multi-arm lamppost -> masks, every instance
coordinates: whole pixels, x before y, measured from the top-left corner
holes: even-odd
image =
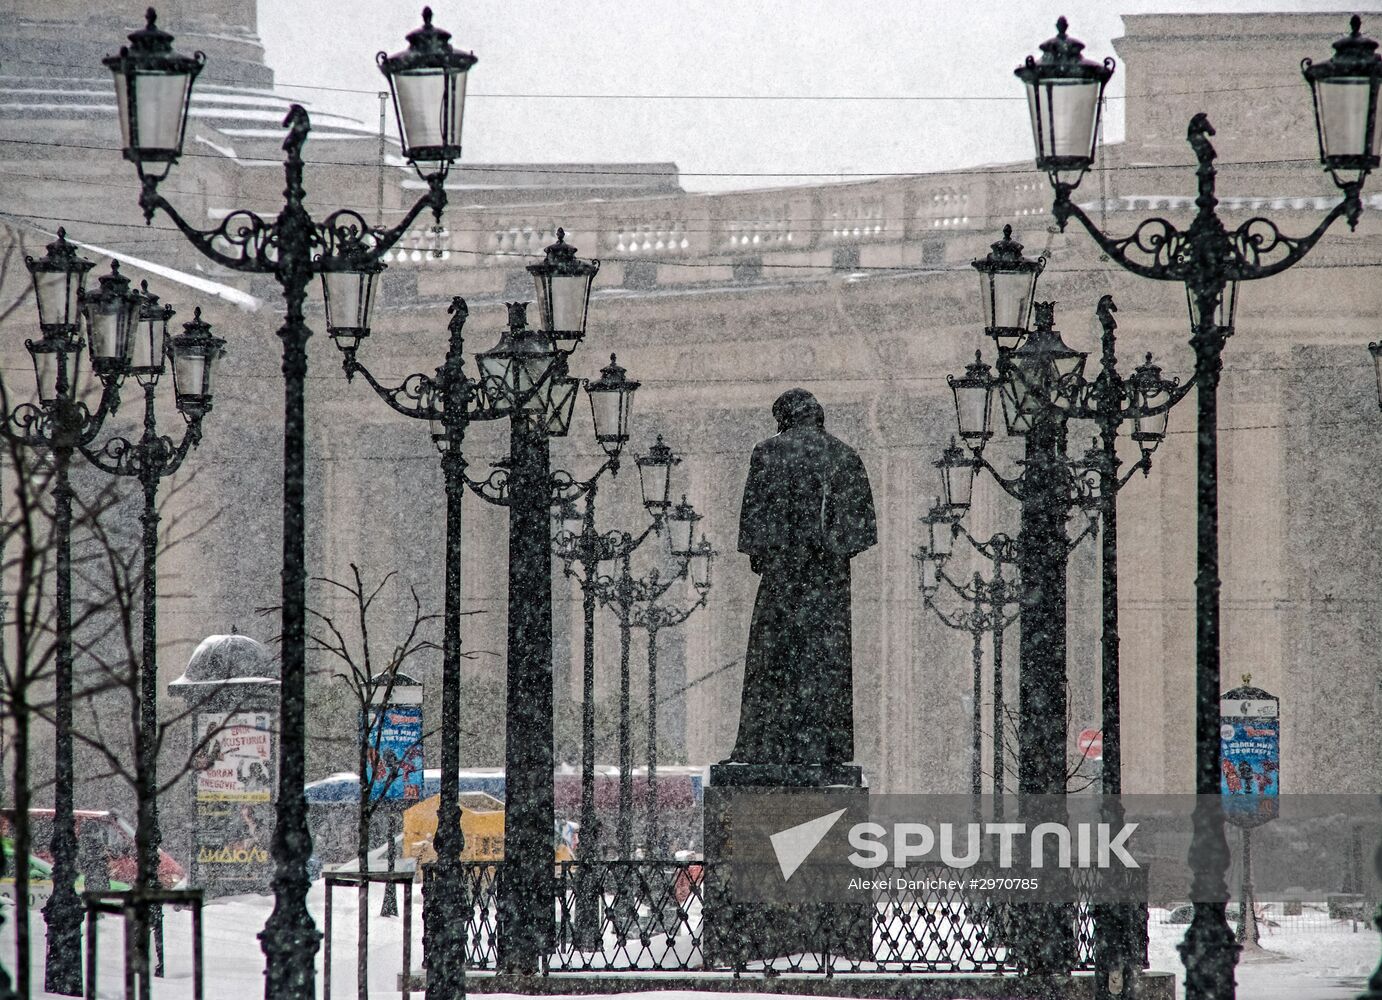
[[[138,477],[145,486],[143,656],[140,684],[140,747],[135,764],[144,806],[138,821],[140,877],[156,880],[158,839],[155,790],[156,680],[155,566],[157,514],[149,504],[160,477],[173,471],[200,436],[200,420],[211,405],[211,369],[223,343],[198,316],[179,337],[167,338],[166,325],[173,312],[146,292],[134,293],[114,262],[94,293],[85,293],[84,278],[94,263],[81,258],[61,229],[42,259],[26,258],[38,302],[42,340],[26,342],[34,363],[40,402],[18,406],[7,418],[3,433],[25,445],[50,451],[54,458],[56,651],[55,656],[55,812],[53,836],[54,892],[44,911],[48,926],[45,990],[70,995],[81,993],[80,935],[84,911],[75,891],[76,842],[73,809],[71,558],[70,543],[73,494],[68,479],[73,452],[79,450],[106,471]],[[118,403],[120,385],[130,373],[146,385],[145,434],[136,445],[118,438],[96,452],[89,447]],[[190,424],[181,445],[157,436],[152,410],[152,385],[164,369],[165,354],[173,359],[176,403]],[[104,389],[95,413],[80,401],[79,359],[84,346]]]
[[[643,504],[650,516],[650,524],[637,536],[621,531],[599,532],[595,525],[597,486],[592,482],[581,511],[573,502],[561,503],[554,511],[554,551],[564,563],[566,575],[576,578],[582,590],[583,623],[582,646],[582,750],[580,835],[577,848],[578,869],[576,946],[590,951],[598,946],[599,924],[597,919],[599,882],[593,865],[601,860],[602,830],[595,803],[595,610],[600,580],[599,563],[621,559],[637,550],[649,536],[661,533],[671,505],[671,470],[680,460],[659,435],[647,454],[636,458]],[[628,642],[622,646],[621,703],[621,734],[627,735],[629,703],[628,672]],[[613,356],[594,386],[638,385],[626,381],[626,373]]]
[[[247,210],[232,211],[214,230],[197,230],[156,189],[181,156],[192,87],[206,59],[201,52],[189,58],[174,51],[172,36],[158,28],[152,7],[145,27],[129,36],[130,44],[103,61],[114,76],[124,156],[135,164],[143,186],[139,200],[147,221],[162,210],[199,252],[228,269],[273,275],[283,291],[286,315],[278,334],[282,342],[285,395],[279,791],[273,840],[275,906],[260,937],[266,957],[266,997],[311,997],[315,981],[314,958],[321,938],[306,907],[310,846],[305,795],[305,409],[306,345],[310,332],[303,318],[307,289],[315,274],[336,293],[352,292],[367,315],[380,257],[407,232],[422,209],[430,208],[438,222],[446,202],[444,182],[451,165],[459,157],[466,74],[476,61],[474,55],[451,48],[449,33],[432,26],[430,8],[423,9],[423,26],[409,35],[407,51],[377,59],[393,95],[403,154],[427,183],[428,190],[392,229],[372,228],[357,212],[342,209],[315,222],[304,204],[302,149],[311,128],[306,110],[294,104],[286,117],[284,203],[272,221]]]
[[[1007,611],[1010,604],[1018,603],[1020,589],[1013,587],[1003,574],[1004,560],[997,554],[992,555],[992,577],[986,580],[977,569],[968,585],[957,583],[944,570],[952,545],[951,523],[968,539],[969,535],[938,506],[922,520],[939,543],[939,547],[922,546],[915,555],[920,572],[920,589],[924,606],[932,611],[943,625],[953,630],[967,632],[971,638],[972,684],[971,723],[971,794],[978,797],[983,791],[982,756],[983,735],[982,731],[983,641],[985,634],[991,634],[994,663],[992,686],[993,762],[992,781],[997,809],[1002,810],[997,798],[1003,794],[1004,772],[1003,637],[1006,628],[1018,621],[1018,614]],[[935,600],[943,584],[969,607],[948,614]]]
[[[686,573],[696,594],[696,601],[682,606],[674,606],[661,601],[667,591],[657,587],[657,571],[653,569],[649,579],[650,590],[654,595],[648,602],[634,608],[631,624],[646,631],[648,668],[648,727],[645,838],[645,857],[655,860],[661,847],[658,819],[657,680],[658,661],[657,648],[659,631],[678,627],[707,602],[711,586],[712,561],[716,553],[704,534],[700,542],[693,544],[689,532],[683,540],[675,537],[682,523],[694,531],[695,520],[679,521],[674,517],[672,522],[674,533],[670,540],[674,554],[683,558],[686,564]]]
[[[644,504],[654,518],[652,525],[637,537],[623,531],[607,534],[609,560],[618,563],[617,575],[583,576],[581,585],[615,613],[620,635],[619,758],[620,779],[616,833],[619,857],[627,861],[633,857],[632,781],[633,757],[631,722],[631,636],[639,606],[655,603],[681,578],[704,562],[705,581],[709,583],[709,555],[693,544],[695,526],[701,519],[684,495],[677,505],[670,502],[670,471],[679,460],[659,436],[647,455],[638,458]],[[679,562],[675,572],[663,577],[654,569],[647,577],[634,577],[630,558],[651,534],[660,534],[665,527],[670,552]],[[574,529],[574,522],[567,522],[567,530]]]
[[[71,570],[70,542],[73,494],[68,479],[73,451],[94,439],[106,417],[118,406],[119,377],[103,377],[103,392],[94,413],[80,400],[79,365],[82,348],[81,317],[85,279],[94,262],[80,257],[61,228],[41,259],[26,257],[35,292],[42,338],[25,342],[33,362],[39,398],[37,404],[21,404],[5,417],[5,436],[52,455],[55,565],[55,670],[54,819],[50,848],[53,859],[53,893],[43,908],[47,929],[44,990],[51,993],[78,995],[82,992],[81,943],[83,908],[75,890],[77,847],[73,812],[72,647]],[[111,294],[112,324],[126,331],[137,306],[128,292],[128,283],[115,268],[101,286]],[[90,345],[104,351],[107,341],[99,336]],[[21,986],[28,970],[19,970]]]
[[[144,389],[143,433],[136,442],[117,436],[98,448],[81,444],[81,451],[92,464],[111,475],[137,479],[143,489],[141,659],[138,692],[138,750],[135,761],[135,779],[139,787],[139,814],[136,819],[138,885],[158,889],[160,835],[157,769],[158,747],[157,595],[158,483],[178,471],[190,450],[201,441],[201,422],[212,407],[212,371],[224,351],[224,340],[213,336],[198,307],[180,335],[169,336],[167,326],[175,311],[148,291],[146,282],[133,297],[137,305],[136,319],[122,330],[115,298],[127,294],[128,284],[112,265],[112,276],[102,276],[99,292],[85,296],[93,339],[108,338],[100,354],[93,350],[93,365],[101,374],[133,375]],[[187,424],[179,442],[158,433],[155,408],[156,391],[168,358],[172,358],[175,405]],[[137,924],[136,967],[144,981],[139,993],[147,996],[149,933],[161,924],[161,907],[153,906]],[[162,975],[162,938],[157,934],[158,960],[154,975]]]
[[[503,418],[540,424],[552,435],[564,435],[569,429],[575,397],[565,366],[566,354],[583,340],[592,268],[584,280],[566,285],[552,261],[586,267],[559,236],[543,263],[527,268],[535,276],[543,330],[528,331],[522,303],[511,305],[507,343],[532,342],[533,351],[500,356],[492,351],[479,358],[480,379],[465,373],[462,330],[469,311],[462,297],[453,297],[447,358],[434,375],[412,374],[397,387],[385,387],[355,358],[361,341],[369,332],[367,323],[358,323],[357,298],[348,299],[346,315],[338,314],[340,303],[327,297],[328,329],[343,353],[347,377],[360,373],[389,406],[406,417],[431,421],[433,439],[441,453],[446,501],[445,598],[441,783],[436,862],[424,900],[424,927],[427,938],[428,992],[432,998],[453,996],[463,988],[466,906],[460,856],[464,846],[460,825],[459,778],[461,651],[462,496],[470,484],[489,499],[508,500],[510,495],[501,484],[493,491],[468,480],[462,445],[469,422]],[[612,378],[608,369],[603,379],[586,383],[597,438],[614,464],[628,436],[627,422],[636,382]],[[594,496],[593,479],[587,497]]]
[[[1202,112],[1191,119],[1186,136],[1197,158],[1197,215],[1185,231],[1163,218],[1146,219],[1127,237],[1110,237],[1072,200],[1073,193],[1093,162],[1102,92],[1115,67],[1111,58],[1099,63],[1082,58],[1083,43],[1066,35],[1066,18],[1058,19],[1056,36],[1041,45],[1041,58],[1030,57],[1014,72],[1026,86],[1036,148],[1036,166],[1047,173],[1054,190],[1053,215],[1063,230],[1072,217],[1082,225],[1109,258],[1139,277],[1183,283],[1187,291],[1197,387],[1196,793],[1200,796],[1190,851],[1195,912],[1181,947],[1188,1000],[1223,1000],[1234,995],[1233,971],[1238,949],[1226,918],[1228,848],[1216,799],[1219,786],[1220,610],[1219,601],[1217,392],[1223,347],[1231,334],[1238,283],[1277,275],[1300,262],[1338,218],[1355,227],[1362,210],[1361,192],[1368,173],[1378,167],[1378,98],[1382,68],[1375,41],[1361,35],[1361,19],[1352,17],[1349,34],[1334,43],[1334,57],[1320,64],[1304,59],[1301,69],[1312,91],[1320,159],[1343,196],[1309,235],[1290,238],[1266,217],[1253,217],[1230,232],[1217,213],[1212,125]]]
[[[998,375],[977,356],[961,378],[952,379],[960,435],[975,456],[971,468],[956,460],[939,462],[949,498],[958,475],[961,498],[967,505],[973,469],[982,466],[993,474],[1004,490],[1022,503],[1022,525],[1016,555],[1023,586],[1019,726],[1019,793],[1061,795],[1066,789],[1065,559],[1051,559],[1051,553],[1067,551],[1065,523],[1075,504],[1100,512],[1105,527],[1103,668],[1101,705],[1115,745],[1113,764],[1105,770],[1105,790],[1118,788],[1118,679],[1116,589],[1116,525],[1113,508],[1117,491],[1136,471],[1149,469],[1151,453],[1164,435],[1167,412],[1189,389],[1164,380],[1150,359],[1126,382],[1116,371],[1111,298],[1105,297],[1098,310],[1104,330],[1100,374],[1092,380],[1084,376],[1085,355],[1068,347],[1054,329],[1053,305],[1033,301],[1043,262],[1025,258],[1007,226],[1002,237],[974,267],[979,271],[987,334],[998,344]],[[1020,477],[1005,480],[981,454],[991,435],[990,418],[994,392],[1000,395],[1008,433],[1026,437],[1026,452]],[[1093,420],[1100,426],[1102,444],[1074,462],[1066,457],[1066,427],[1070,418]],[[1115,444],[1120,423],[1135,421],[1133,437],[1142,448],[1142,459],[1120,480]],[[1033,958],[1056,968],[1058,948],[1040,949]],[[1025,327],[1034,313],[1035,330]]]

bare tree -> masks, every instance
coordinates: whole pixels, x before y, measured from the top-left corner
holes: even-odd
[[[57,553],[51,492],[53,469],[48,456],[6,434],[0,441],[0,463],[5,464],[9,496],[0,495],[6,514],[0,525],[0,577],[12,589],[0,602],[0,619],[9,631],[10,643],[0,642],[0,708],[8,724],[14,795],[12,818],[15,890],[16,987],[20,996],[30,996],[29,860],[34,849],[30,813],[34,791],[46,782],[36,781],[30,769],[34,720],[43,718],[53,703],[52,684],[56,663],[56,606],[53,582]],[[74,535],[87,531],[92,519],[118,505],[118,496],[112,483],[87,498],[71,522]],[[0,259],[0,289],[23,251],[22,236],[11,240]],[[0,310],[0,324],[22,307],[31,291],[28,285]],[[85,627],[100,611],[94,606],[72,609],[72,628]],[[0,378],[0,419],[12,413],[10,388]],[[79,572],[92,553],[75,553],[72,571]],[[5,992],[4,974],[0,971],[0,996]],[[55,823],[53,836],[61,834]]]
[[[155,836],[157,801],[179,784],[224,725],[202,732],[184,757],[156,781],[154,764],[181,723],[204,706],[196,700],[174,715],[158,719],[151,747],[141,739],[144,671],[157,668],[144,662],[142,611],[144,557],[138,534],[123,532],[118,525],[124,512],[117,509],[114,481],[90,499],[74,498],[74,524],[83,528],[81,541],[74,546],[73,572],[80,596],[73,600],[74,670],[73,704],[85,708],[84,725],[73,725],[73,737],[104,761],[106,770],[93,777],[118,779],[132,791],[136,805],[135,840],[136,872],[133,890],[139,895],[159,886],[159,858]],[[140,996],[148,992],[150,933],[162,911],[156,906],[135,908],[131,928]],[[156,555],[160,556],[191,541],[215,519],[215,514],[186,531],[184,517],[160,515],[166,527]],[[34,621],[32,611],[16,629],[19,649],[32,637],[43,637],[52,623]],[[54,705],[31,698],[23,706],[26,712],[49,721]],[[184,476],[177,486],[166,491],[160,504],[167,507],[192,480]],[[41,592],[33,597],[35,607],[43,604]],[[26,539],[19,559],[32,548]],[[25,786],[16,773],[16,791]]]
[[[415,749],[420,752],[425,733],[400,753],[384,753],[382,721],[408,662],[426,651],[440,651],[440,645],[425,636],[442,616],[424,612],[415,586],[407,586],[411,610],[398,620],[408,623],[398,630],[386,653],[375,652],[379,637],[373,621],[383,612],[375,605],[381,594],[398,576],[396,571],[387,573],[376,584],[367,585],[358,564],[351,562],[348,581],[316,576],[312,582],[348,600],[349,622],[319,608],[308,606],[308,648],[327,655],[334,665],[314,672],[340,681],[360,721],[361,731],[355,742],[357,750],[358,799],[356,841],[357,864],[361,873],[368,872],[371,822],[385,799],[387,789],[411,764]],[[368,919],[368,885],[362,882],[359,888],[358,929],[363,941]],[[366,967],[363,961],[358,965],[359,989],[364,996]],[[261,615],[278,611],[275,607],[257,609]],[[471,658],[478,654],[468,652],[461,655]]]

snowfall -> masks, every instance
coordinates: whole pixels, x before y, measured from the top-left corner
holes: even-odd
[[[1261,951],[1240,963],[1237,972],[1239,1000],[1342,1000],[1357,997],[1382,953],[1382,937],[1362,923],[1324,919],[1302,926],[1287,917],[1274,927],[1270,914],[1261,932]],[[263,995],[262,957],[257,936],[273,905],[270,897],[248,895],[221,898],[208,903],[204,911],[205,988],[207,1000],[244,1000]],[[398,917],[379,917],[384,887],[374,886],[371,895],[368,949],[370,996],[386,999],[399,996],[403,930],[402,905]],[[344,999],[356,995],[356,889],[343,887],[333,890],[332,996]],[[167,977],[155,980],[153,995],[160,1000],[191,997],[190,912],[169,912],[165,919]],[[98,996],[117,1000],[122,990],[122,935],[120,918],[106,915],[100,922]],[[1186,926],[1167,922],[1167,911],[1152,909],[1149,931],[1151,969],[1182,973],[1176,946]],[[715,993],[656,990],[657,972],[643,975],[652,1000],[718,1000]],[[33,983],[42,984],[43,922],[40,912],[30,913],[34,937]],[[414,971],[421,969],[421,892],[414,886],[412,949]],[[13,969],[13,914],[7,906],[0,954],[7,969]],[[319,928],[324,925],[324,883],[318,879],[311,891],[308,904]],[[321,996],[323,954],[319,952],[317,985]],[[719,994],[741,1000],[767,994]]]

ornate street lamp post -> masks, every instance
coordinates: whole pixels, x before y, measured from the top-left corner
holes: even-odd
[[[1105,295],[1097,309],[1103,330],[1100,374],[1092,380],[1084,376],[1085,355],[1067,347],[1053,328],[1053,309],[1050,303],[1035,303],[1036,330],[989,327],[987,332],[999,343],[998,379],[978,356],[962,378],[951,380],[960,434],[975,456],[1023,506],[1023,527],[1017,544],[1017,560],[1027,598],[1022,615],[1019,749],[1019,791],[1028,794],[1064,794],[1066,781],[1064,560],[1052,560],[1049,553],[1066,549],[1064,523],[1074,504],[1097,512],[1103,524],[1103,624],[1101,684],[1106,750],[1103,791],[1113,796],[1121,790],[1117,613],[1116,494],[1138,470],[1149,471],[1152,452],[1164,436],[1167,413],[1191,388],[1166,381],[1149,358],[1127,382],[1117,373],[1112,299]],[[1004,480],[981,456],[988,437],[993,392],[999,392],[1009,433],[1026,436],[1025,471],[1015,480]],[[1011,272],[1023,260],[1020,249],[1007,229],[988,257],[974,262],[996,304],[1007,294],[1012,316],[1033,292],[1038,267],[1028,266],[1031,283],[1011,281],[1001,295],[993,282],[996,273]],[[1100,949],[1101,988],[1105,988],[1115,964],[1120,980],[1129,975],[1124,944],[1128,922],[1121,908],[1104,909]],[[1065,458],[1065,427],[1070,419],[1093,420],[1100,428],[1101,442],[1080,460]],[[1115,440],[1120,424],[1130,421],[1143,457],[1120,479]],[[948,494],[953,491],[959,462],[951,457],[939,463]],[[1048,949],[1040,962],[1055,955]]]
[[[367,310],[376,263],[407,231],[424,207],[439,221],[446,202],[444,182],[452,162],[459,158],[466,74],[476,61],[474,55],[451,48],[449,33],[433,27],[430,8],[423,10],[423,26],[409,35],[407,51],[377,58],[394,98],[403,152],[429,187],[393,229],[372,228],[356,211],[338,210],[317,223],[304,206],[302,149],[311,128],[306,110],[294,104],[286,117],[284,203],[276,219],[268,220],[246,209],[230,213],[216,229],[201,231],[190,225],[156,189],[181,155],[192,86],[206,58],[200,53],[188,58],[173,51],[173,37],[157,27],[155,11],[149,10],[146,27],[129,35],[130,44],[103,61],[114,75],[124,154],[135,165],[142,182],[140,201],[147,221],[162,210],[200,253],[232,270],[273,275],[284,292],[285,316],[281,329],[285,388],[282,606],[281,761],[273,843],[275,907],[260,937],[267,961],[266,997],[310,997],[315,987],[314,959],[320,936],[307,909],[307,862],[311,852],[305,796],[305,411],[306,344],[310,333],[304,319],[305,296],[313,275],[356,285],[362,307]]]
[[[656,860],[661,846],[658,820],[657,679],[658,662],[657,647],[659,631],[683,625],[697,610],[706,605],[711,587],[711,568],[715,553],[709,541],[703,535],[699,543],[692,545],[688,533],[685,550],[677,551],[678,540],[672,539],[673,554],[686,560],[686,571],[696,595],[695,602],[679,607],[666,604],[660,599],[667,591],[657,591],[656,570],[650,576],[650,585],[658,597],[633,610],[632,626],[644,629],[647,635],[648,690],[648,727],[645,838],[645,858]],[[693,530],[695,521],[687,520],[688,526]],[[678,524],[674,516],[674,530]]]
[[[691,542],[696,524],[701,518],[683,495],[680,503],[672,506],[665,491],[675,459],[659,437],[648,457],[658,461],[640,461],[645,505],[660,520],[665,519],[670,553],[680,561],[675,572],[662,576],[655,567],[647,576],[634,577],[631,567],[631,557],[639,545],[625,533],[617,558],[618,572],[615,576],[599,576],[594,583],[598,600],[614,612],[620,633],[620,698],[619,759],[620,781],[617,826],[618,856],[626,861],[633,857],[633,757],[631,723],[631,685],[630,660],[631,633],[641,606],[654,604],[690,570],[695,552]]]
[[[1005,776],[1005,730],[1003,680],[1003,639],[1006,628],[1018,621],[1018,613],[1009,614],[1007,606],[1020,602],[1020,590],[1004,577],[1003,566],[1016,558],[1013,543],[1006,535],[997,535],[986,543],[976,542],[950,512],[937,507],[922,518],[930,536],[941,543],[921,546],[915,555],[920,573],[920,588],[924,607],[930,609],[945,627],[971,634],[972,687],[971,752],[971,794],[978,797],[983,792],[982,771],[982,639],[987,632],[991,637],[993,660],[992,699],[992,782],[996,816],[1001,816]],[[968,587],[954,581],[944,570],[955,535],[962,535],[977,552],[991,559],[992,575],[987,580],[976,570]],[[969,607],[949,614],[935,601],[943,584]]]
[[[12,440],[51,454],[54,507],[55,696],[54,737],[54,819],[50,848],[53,859],[53,892],[43,909],[47,930],[44,988],[47,992],[78,996],[82,991],[81,936],[84,909],[75,891],[77,849],[73,803],[74,784],[72,719],[73,672],[70,539],[73,495],[68,478],[73,452],[93,440],[118,403],[121,355],[102,355],[100,404],[93,413],[80,399],[81,314],[86,276],[95,263],[79,256],[60,228],[56,240],[47,246],[44,258],[25,257],[35,292],[42,338],[25,342],[33,362],[38,394],[38,404],[21,404],[5,415],[4,434]],[[128,292],[128,282],[115,270],[101,282],[107,313],[92,306],[98,328],[127,333],[137,306]],[[88,345],[100,351],[122,347],[117,336],[112,342],[97,334]],[[27,981],[27,970],[20,970],[20,983]]]
[[[600,564],[630,556],[651,535],[661,533],[670,503],[670,469],[680,461],[659,435],[647,454],[635,458],[650,524],[637,536],[621,531],[598,532],[595,515],[596,485],[586,493],[583,513],[568,501],[554,510],[555,527],[554,550],[564,563],[566,575],[576,578],[581,588],[583,612],[581,826],[577,850],[578,878],[575,938],[578,949],[596,950],[599,938],[598,907],[599,882],[595,867],[602,858],[601,845],[603,830],[595,805],[595,610],[601,579]],[[621,749],[627,745],[629,700],[628,647],[626,640],[621,647]],[[602,391],[618,391],[614,386],[638,386],[626,380],[626,372],[612,355],[610,364],[602,372],[601,379],[588,385]],[[572,568],[577,563],[581,568],[579,574]],[[624,389],[631,399],[632,389]]]
[[[1359,996],[1359,1000],[1382,1000],[1382,959],[1369,978],[1366,992]],[[1369,349],[1375,365],[1377,378],[1378,409],[1382,410],[1382,342],[1369,343]],[[1382,841],[1379,842],[1374,854],[1374,869],[1378,880],[1382,882]],[[1382,901],[1379,901],[1373,920],[1374,927],[1382,933]],[[1378,803],[1382,803],[1381,796]]]
[[[166,325],[175,313],[142,285],[142,292],[133,295],[138,319],[122,332],[109,318],[117,311],[110,299],[128,293],[111,279],[103,276],[101,292],[84,297],[93,348],[93,366],[110,376],[133,375],[144,389],[143,435],[136,441],[116,436],[97,449],[83,444],[80,451],[95,466],[108,474],[137,479],[143,491],[141,656],[138,703],[139,734],[135,765],[139,810],[135,825],[139,887],[158,890],[159,853],[162,837],[159,823],[157,763],[158,749],[157,591],[158,491],[160,481],[174,474],[202,437],[201,422],[212,407],[213,369],[224,352],[224,340],[213,336],[198,307],[180,335],[169,336]],[[156,391],[168,359],[172,362],[175,404],[186,423],[180,442],[158,432],[155,409]],[[154,975],[162,975],[161,907],[154,905],[137,925],[136,970],[144,981],[140,995],[147,995],[149,934],[154,932],[158,955]],[[112,264],[112,275],[126,285]]]
[[[1285,271],[1303,259],[1335,221],[1343,217],[1353,228],[1362,212],[1361,189],[1368,173],[1379,166],[1377,108],[1382,69],[1376,42],[1361,35],[1361,20],[1353,16],[1349,35],[1334,43],[1335,55],[1324,63],[1301,63],[1313,96],[1320,158],[1343,195],[1312,233],[1300,238],[1283,235],[1271,220],[1257,216],[1229,231],[1217,214],[1212,126],[1202,112],[1191,119],[1186,137],[1197,158],[1197,214],[1186,231],[1161,218],[1146,219],[1127,237],[1108,237],[1073,200],[1072,194],[1093,162],[1101,94],[1115,67],[1111,59],[1098,64],[1082,58],[1083,43],[1066,35],[1067,21],[1059,18],[1056,36],[1041,45],[1041,58],[1030,57],[1014,72],[1027,87],[1038,169],[1046,171],[1054,189],[1053,213],[1062,230],[1073,217],[1083,226],[1108,257],[1137,276],[1185,284],[1190,311],[1197,389],[1196,791],[1200,797],[1190,852],[1195,913],[1181,948],[1188,1000],[1225,1000],[1234,994],[1233,970],[1238,950],[1226,918],[1228,853],[1221,815],[1213,801],[1219,782],[1218,701],[1221,693],[1219,592],[1217,392],[1223,346],[1232,332],[1238,282],[1265,278]]]

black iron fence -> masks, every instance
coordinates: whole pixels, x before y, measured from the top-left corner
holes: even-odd
[[[1074,872],[1074,903],[1022,903],[968,895],[960,890],[875,889],[871,902],[758,908],[758,919],[735,919],[732,938],[706,923],[707,867],[702,862],[614,861],[557,864],[554,875],[556,941],[544,972],[682,972],[694,970],[842,973],[953,973],[1016,972],[1019,962],[1014,943],[1021,923],[1042,920],[1044,933],[1059,933],[1066,941],[1072,970],[1093,970],[1096,930],[1089,882]],[[503,863],[466,864],[470,912],[467,940],[467,968],[480,971],[496,969],[498,928],[497,888],[503,876]],[[781,955],[782,923],[794,922],[796,937],[815,944],[794,954]],[[914,883],[947,876],[945,868],[920,866],[892,873]],[[1145,888],[1145,873],[1132,872],[1134,883]],[[1137,937],[1145,949],[1145,932]]]

